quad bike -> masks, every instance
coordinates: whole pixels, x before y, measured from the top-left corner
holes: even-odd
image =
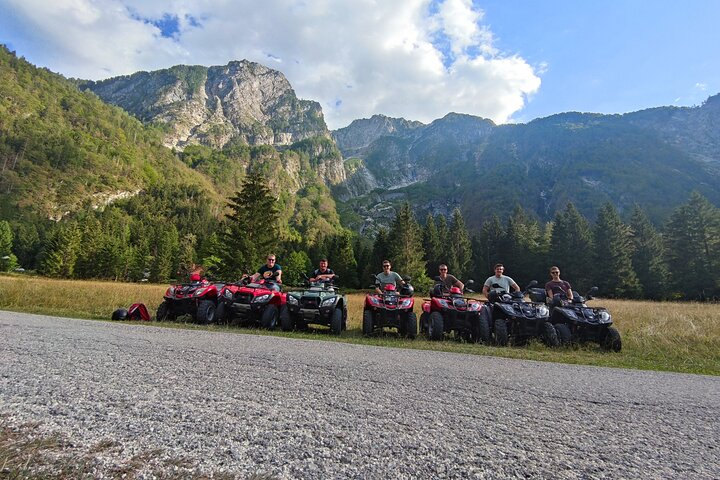
[[[483,304],[474,299],[466,298],[458,287],[452,287],[448,290],[443,284],[439,277],[435,277],[436,284],[430,290],[430,299],[423,299],[420,327],[421,332],[426,333],[429,339],[435,341],[443,340],[446,333],[453,333],[456,338],[476,343],[481,341],[489,344],[491,337],[490,326],[486,318],[481,319],[479,313]],[[465,290],[471,292],[467,287],[472,285],[474,281],[470,280]]]
[[[217,313],[218,321],[229,323],[234,323],[256,325],[266,329],[273,330],[277,325],[281,309],[286,303],[286,294],[281,292],[279,283],[275,280],[275,276],[267,272],[268,276],[252,282],[250,276],[245,276],[238,282],[226,284],[221,291],[219,296]]]
[[[318,324],[330,327],[330,332],[335,335],[340,335],[342,331],[346,329],[347,315],[347,300],[345,296],[339,293],[339,289],[334,286],[334,281],[340,277],[334,274],[334,277],[311,282],[306,276],[307,288],[302,291],[288,292],[286,298],[286,305],[281,306],[279,315],[281,327],[283,331],[306,328],[308,324]]]
[[[417,336],[417,318],[413,311],[414,303],[413,294],[414,290],[410,283],[410,277],[402,277],[406,283],[397,290],[395,284],[383,284],[373,274],[372,278],[377,282],[371,288],[379,288],[382,293],[370,293],[366,295],[363,312],[363,318],[362,331],[364,336],[369,336],[378,331],[382,331],[386,328],[395,328],[401,336],[413,339]]]
[[[491,325],[494,335],[495,345],[507,346],[510,342],[514,345],[522,345],[532,338],[539,338],[548,346],[556,348],[559,344],[558,336],[553,324],[549,322],[549,308],[543,303],[525,301],[525,295],[530,288],[538,284],[534,279],[524,291],[510,293],[499,289],[501,285],[493,284],[493,289],[488,294],[488,301],[482,308],[480,314],[481,320],[486,321]]]
[[[571,301],[564,293],[556,294],[550,302],[550,322],[554,324],[561,344],[566,345],[574,343],[597,342],[602,349],[618,352],[622,349],[622,341],[619,331],[614,327],[611,314],[604,307],[587,307],[586,300],[592,300],[597,291],[598,287],[592,287],[585,297],[575,292]]]
[[[203,324],[209,324],[216,321],[216,310],[218,299],[218,293],[223,287],[223,283],[212,283],[205,279],[200,279],[199,275],[191,278],[191,282],[179,284],[170,285],[164,295],[164,299],[157,309],[156,316],[156,321],[174,320],[183,315],[190,315],[194,321]]]

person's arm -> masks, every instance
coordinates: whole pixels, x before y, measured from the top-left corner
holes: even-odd
[[[282,283],[282,269],[280,268],[278,268],[276,272],[277,273],[276,278],[277,283]]]
[[[452,277],[456,279],[455,280],[454,286],[458,287],[461,291],[464,291],[465,286],[463,282],[462,282],[456,277]]]
[[[511,288],[516,292],[521,290],[520,288],[514,280],[510,279]]]
[[[394,272],[396,277],[396,281],[403,285],[407,284],[406,283],[403,279],[401,275],[396,272]]]
[[[487,298],[489,291],[490,288],[489,285],[485,284],[484,284],[482,292]]]
[[[573,297],[573,293],[571,287],[571,286],[567,281],[566,283],[567,288],[566,290],[566,294],[568,298],[568,299],[572,301]]]

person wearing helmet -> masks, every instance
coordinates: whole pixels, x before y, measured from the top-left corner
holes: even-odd
[[[490,291],[497,291],[502,290],[506,292],[515,291],[520,291],[520,288],[512,278],[504,275],[504,266],[499,263],[494,266],[495,274],[486,280],[483,287],[483,294],[489,299],[490,299],[488,295]],[[498,287],[493,287],[494,283],[500,286]]]
[[[382,293],[380,287],[390,283],[396,287],[398,282],[403,285],[406,284],[402,278],[398,273],[391,271],[391,264],[389,260],[383,260],[382,265],[383,271],[376,275],[376,293]]]
[[[438,277],[446,290],[450,290],[452,287],[456,287],[460,289],[461,293],[464,289],[464,284],[458,279],[453,275],[448,273],[448,267],[444,264],[439,265],[439,273]]]

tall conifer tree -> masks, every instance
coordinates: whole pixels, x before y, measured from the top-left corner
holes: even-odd
[[[593,234],[589,222],[583,217],[572,203],[568,203],[564,210],[557,212],[553,223],[550,250],[550,263],[559,266],[562,272],[562,277],[570,282],[574,288],[581,292],[591,287],[594,261],[593,252]]]
[[[422,236],[420,228],[416,221],[409,204],[405,202],[400,208],[389,234],[389,256],[393,264],[393,269],[402,275],[411,277],[414,285],[423,289],[429,287],[430,281],[425,272],[424,252],[422,245]]]
[[[640,205],[636,205],[633,212],[630,225],[632,229],[634,250],[632,261],[633,267],[641,284],[643,297],[654,299],[664,298],[667,286],[668,275],[662,238],[655,229]]]
[[[621,298],[637,298],[640,293],[640,284],[632,265],[633,246],[632,233],[630,227],[622,222],[614,206],[607,202],[600,209],[594,230],[595,250],[595,282],[600,289],[602,295]]]

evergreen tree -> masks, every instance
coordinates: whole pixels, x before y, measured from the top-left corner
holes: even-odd
[[[40,254],[39,271],[41,274],[52,277],[72,278],[74,274],[74,270],[80,246],[81,237],[81,233],[77,225],[73,222],[58,224],[52,231]]]
[[[661,299],[665,297],[668,279],[668,275],[662,238],[657,232],[641,207],[636,204],[631,219],[631,228],[633,232],[633,241],[634,251],[632,259],[632,264],[642,288],[643,297],[654,299]]]
[[[668,221],[665,232],[668,266],[671,276],[671,285],[674,292],[689,299],[707,299],[720,295],[720,210],[712,205],[699,193],[693,191],[688,202],[675,210]]]
[[[176,227],[172,224],[168,225],[159,223],[154,227],[154,233],[150,246],[151,258],[149,279],[153,282],[167,281],[169,279],[174,277],[177,270],[177,260],[179,248],[179,235]]]
[[[606,203],[600,209],[594,230],[595,250],[595,281],[602,295],[620,298],[638,298],[641,289],[639,281],[632,265],[633,245],[632,232],[629,226],[622,222],[614,206],[610,203]]]
[[[449,271],[458,278],[467,279],[470,273],[472,261],[472,246],[469,234],[466,227],[465,222],[459,208],[455,208],[452,214],[450,226],[449,238],[446,244],[450,253],[450,258],[448,264]],[[437,274],[433,272],[433,276]]]
[[[342,229],[339,233],[332,235],[327,243],[327,252],[324,256],[328,258],[330,267],[340,278],[339,283],[345,286],[350,286],[358,284],[357,273],[357,265],[354,253],[352,233],[348,230]]]
[[[591,288],[594,257],[593,256],[593,235],[589,222],[578,211],[572,203],[568,203],[565,210],[557,212],[553,223],[549,263],[558,266],[562,272],[562,277],[570,282],[577,291],[582,292]]]
[[[447,247],[450,236],[450,230],[445,216],[441,214],[437,216],[436,226],[437,225],[438,236],[441,247],[437,254],[436,259],[437,265],[442,264],[450,264],[450,253]],[[434,272],[438,272],[436,268]]]
[[[44,237],[45,228],[38,228],[38,223],[32,221],[14,223],[13,229],[14,233],[13,250],[17,257],[20,265],[27,269],[36,269],[39,255],[43,245],[41,238],[41,230]]]
[[[503,262],[503,244],[505,241],[505,232],[498,216],[494,214],[490,219],[484,222],[476,245],[476,249],[474,253],[476,265],[476,275],[478,279],[484,279],[493,274],[493,268],[496,263]]]
[[[399,209],[389,234],[389,258],[393,263],[393,270],[404,276],[410,276],[414,285],[418,288],[424,289],[429,288],[431,282],[425,272],[424,252],[422,246],[422,235],[421,230],[415,219],[409,204],[405,202]]]
[[[526,211],[518,204],[508,220],[505,245],[506,257],[504,263],[511,268],[513,278],[521,285],[525,284],[534,279],[541,279],[547,277],[547,251],[549,247],[546,241],[545,233],[536,220],[530,217]]]
[[[17,257],[12,253],[13,241],[13,233],[9,223],[3,220],[4,221],[0,221],[0,271],[10,271],[17,267]]]
[[[223,248],[220,253],[223,263],[222,269],[227,278],[238,278],[244,273],[255,272],[258,267],[264,263],[263,259],[270,253],[274,253],[279,247],[279,233],[277,201],[270,191],[265,178],[259,171],[250,171],[243,182],[242,187],[229,201],[230,213],[226,215],[225,228],[221,235],[223,242]]]
[[[425,253],[425,257],[426,271],[431,278],[437,275],[438,269],[441,262],[437,259],[441,256],[442,245],[434,217],[429,213],[428,213],[423,231],[423,246]]]

